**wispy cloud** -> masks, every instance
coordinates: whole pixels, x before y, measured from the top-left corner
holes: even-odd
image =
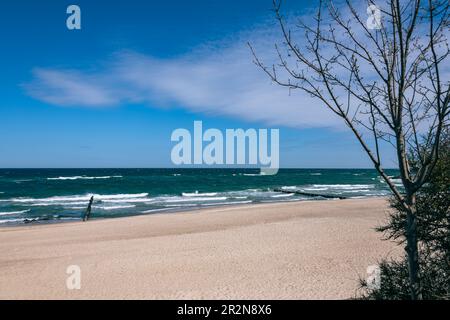
[[[184,108],[193,112],[212,115],[232,117],[248,121],[273,125],[295,127],[337,127],[342,125],[339,119],[303,92],[297,91],[291,92],[272,83],[253,63],[252,55],[246,43],[250,40],[260,56],[270,61],[275,61],[274,44],[279,37],[278,30],[273,28],[257,28],[241,34],[233,39],[207,45],[178,57],[163,59],[131,51],[116,52],[105,61],[97,61],[104,68],[94,72],[86,70],[68,70],[48,68],[37,68],[33,70],[33,79],[24,86],[29,95],[41,101],[58,106],[97,107],[111,107],[125,105],[131,103],[139,103],[161,108],[174,107]]]
[[[89,75],[81,72],[70,70],[55,70],[51,69],[35,68],[33,71],[34,81],[24,86],[30,95],[38,99],[51,104],[66,106],[74,105],[87,106],[112,106],[118,104],[120,101],[119,97],[115,96],[113,92],[114,88],[104,82],[99,78],[105,76],[100,74],[96,75]]]

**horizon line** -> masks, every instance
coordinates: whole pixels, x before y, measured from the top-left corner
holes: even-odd
[[[216,169],[239,170],[258,170],[262,168],[258,167],[253,168],[247,167],[191,167],[193,168],[185,167],[182,168],[178,167],[0,167],[0,170],[70,170],[83,169],[87,170],[110,169],[177,169],[175,170],[209,169],[213,170]],[[280,170],[291,169],[325,170],[376,170],[376,168],[370,167],[281,167]],[[390,167],[386,167],[385,170],[397,170],[400,168]]]

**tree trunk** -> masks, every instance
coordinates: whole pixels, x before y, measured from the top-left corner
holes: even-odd
[[[408,259],[408,263],[410,286],[411,300],[422,300],[422,296],[420,280],[419,265],[419,255],[418,250],[417,229],[416,202],[415,195],[408,195],[406,199],[407,204],[409,209],[407,210],[406,233],[407,244],[406,248]]]

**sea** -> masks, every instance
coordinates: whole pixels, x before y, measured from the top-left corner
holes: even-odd
[[[60,222],[79,221],[86,211],[90,198],[94,196],[91,219],[99,219],[173,212],[212,207],[277,202],[298,202],[299,207],[305,200],[334,201],[323,196],[337,196],[351,198],[377,197],[391,195],[388,187],[375,170],[367,169],[280,169],[277,175],[264,175],[257,169],[0,169],[0,226]],[[396,184],[401,185],[400,180],[396,178],[398,170],[388,170],[387,173],[393,177]],[[307,193],[308,195],[295,194],[295,191]]]

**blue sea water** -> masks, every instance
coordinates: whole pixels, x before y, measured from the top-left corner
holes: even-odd
[[[28,223],[36,223],[80,220],[85,211],[91,196],[95,196],[92,211],[92,218],[110,218],[134,215],[170,212],[208,207],[256,203],[296,201],[313,200],[325,200],[319,196],[306,196],[289,193],[274,192],[274,189],[281,188],[287,191],[299,191],[321,195],[337,195],[352,198],[390,195],[387,186],[377,174],[375,170],[365,169],[281,169],[277,175],[260,175],[259,170],[247,169],[0,169],[0,226]],[[388,174],[395,176],[398,172],[391,169]]]

